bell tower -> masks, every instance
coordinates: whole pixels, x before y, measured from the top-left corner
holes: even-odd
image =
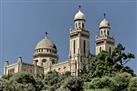
[[[79,6],[79,9],[75,16],[74,19],[74,25],[70,30],[70,46],[69,44],[70,49],[68,50],[70,50],[69,54],[71,63],[71,71],[72,75],[78,75],[78,74],[82,69],[82,64],[86,62],[90,52],[89,43],[89,38],[90,36],[89,31],[86,30],[85,22],[86,22],[84,13],[80,10],[81,9]]]
[[[115,44],[115,40],[111,35],[110,37],[110,32],[111,28],[109,23],[106,19],[106,15],[104,12],[104,18],[100,23],[99,27],[100,33],[97,37],[96,35],[96,55],[97,55],[102,51],[109,51],[107,52],[112,53],[113,48],[114,50]]]

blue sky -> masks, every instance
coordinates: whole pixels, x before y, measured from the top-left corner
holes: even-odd
[[[87,28],[90,32],[90,48],[92,53],[95,54],[95,36],[100,33],[99,32],[99,24],[100,22],[103,18],[103,14],[105,11],[107,20],[110,22],[111,28],[112,28],[111,33],[115,37],[116,41],[116,43],[121,43],[126,47],[126,51],[134,53],[137,58],[137,26],[136,28],[137,22],[137,2],[134,0],[91,0],[93,1],[87,0],[57,0],[59,1],[53,0],[0,0],[0,55],[0,74],[2,74],[3,70],[3,65],[4,61],[9,60],[11,64],[16,62],[17,57],[22,56],[25,62],[32,63],[32,56],[35,46],[45,35],[44,33],[47,32],[50,39],[56,44],[58,51],[59,56],[61,61],[63,61],[68,58],[69,42],[69,28],[73,25],[74,21],[73,20],[74,16],[78,10],[78,5],[82,5],[82,10],[85,14],[86,18],[86,26]],[[127,65],[134,69],[134,70],[137,74],[137,60],[135,59],[130,62]]]

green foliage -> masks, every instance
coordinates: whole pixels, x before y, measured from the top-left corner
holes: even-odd
[[[65,79],[61,87],[66,89],[70,91],[83,91],[83,82],[80,78],[76,77],[69,77]]]
[[[35,86],[29,83],[27,84],[23,84],[14,82],[13,84],[12,82],[12,86],[14,90],[12,91],[36,91],[36,88],[34,87]]]
[[[44,78],[43,81],[44,87],[45,89],[49,89],[50,91],[54,91],[56,89],[60,87],[62,79],[62,75],[59,73],[55,71],[51,72],[48,72]]]
[[[71,76],[71,72],[69,71],[67,71],[63,74],[66,76]]]
[[[4,91],[8,91],[9,88],[9,91],[33,91],[31,90],[36,91],[36,86],[35,88],[36,83],[34,78],[32,74],[25,72],[20,72],[15,74],[11,77],[9,78],[11,79],[7,80],[7,85],[9,86],[5,86],[6,88],[6,90]]]
[[[117,74],[114,78],[115,81],[117,82],[119,91],[127,91],[127,89],[129,82],[130,78],[132,77],[131,74],[127,73],[119,73],[121,74]]]
[[[130,67],[126,66],[124,66],[126,63],[130,61],[130,59],[132,59],[136,57],[131,53],[125,53],[125,48],[120,44],[117,45],[117,46],[112,53],[112,54],[109,53],[105,51],[103,51],[97,55],[94,59],[93,61],[93,59],[89,59],[89,64],[86,65],[86,71],[84,71],[84,73],[82,75],[82,79],[86,80],[84,81],[88,81],[90,82],[92,78],[99,77],[99,78],[105,76],[113,77],[114,76],[118,73],[122,73],[125,72],[129,73],[133,76],[135,76],[134,72]]]
[[[43,81],[44,86],[43,89],[50,91],[57,91],[55,90],[60,91],[82,91],[83,89],[83,82],[80,78],[74,77],[70,75],[70,72],[66,72],[65,74],[61,74],[55,71],[51,72],[48,72],[44,78]]]
[[[114,50],[112,54],[112,57],[115,59],[112,61],[117,62],[118,62],[122,65],[124,65],[129,61],[131,61],[129,60],[135,58],[134,54],[130,53],[125,53],[124,50],[125,52],[125,47],[122,46],[122,44],[118,44],[116,48]]]
[[[57,91],[72,91],[67,88],[63,88],[61,87],[56,90]]]
[[[36,91],[38,91],[43,90],[41,89],[45,86],[44,85],[41,78],[35,78],[35,83],[36,81],[35,85]]]
[[[109,89],[106,88],[102,89],[87,89],[83,91],[112,91]]]
[[[3,80],[4,79],[8,79],[7,80],[11,78],[13,75],[14,74],[9,74],[7,75],[2,75]]]
[[[129,91],[137,91],[137,77],[132,77],[134,78],[131,78],[129,83],[128,90]]]
[[[0,78],[0,91],[10,91],[8,80]]]
[[[35,80],[32,74],[25,72],[21,72],[14,74],[10,79],[10,81],[15,81],[19,83],[24,83],[22,84],[30,83],[35,84]]]
[[[135,58],[135,56],[131,53],[125,53],[125,47],[124,47],[120,44],[117,45],[117,46],[111,54],[107,52],[103,51],[95,57],[89,59],[88,64],[84,65],[84,69],[82,71],[81,75],[78,77],[71,76],[71,74],[70,72],[66,72],[63,74],[61,74],[55,71],[48,72],[46,75],[38,75],[35,77],[31,74],[30,73],[22,72],[11,75],[3,75],[1,79],[0,77],[0,91],[137,91],[137,77],[135,77],[134,71],[129,67],[124,65],[131,60],[129,59]]]
[[[89,84],[88,89],[105,89],[103,88],[110,89],[112,91],[116,91],[117,84],[116,81],[109,77],[104,77],[100,78],[94,78]]]

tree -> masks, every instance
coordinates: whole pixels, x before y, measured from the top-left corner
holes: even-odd
[[[83,66],[82,74],[78,77],[71,76],[71,74],[70,72],[66,72],[63,74],[61,74],[55,71],[51,71],[49,72],[45,75],[38,75],[35,77],[31,74],[26,72],[22,72],[11,75],[5,75],[0,78],[0,91],[136,91],[137,89],[137,78],[133,76],[136,76],[131,68],[127,66],[125,66],[126,63],[130,61],[130,59],[135,58],[133,54],[131,53],[125,53],[125,49],[120,43],[114,50],[111,54],[105,51],[103,51],[95,57],[89,59],[89,63]]]
[[[116,81],[118,85],[118,90],[121,91],[127,91],[127,88],[130,80],[132,76],[131,74],[127,73],[123,72],[125,73],[117,73],[117,74],[114,78],[115,82]]]
[[[128,90],[129,91],[137,91],[137,77],[132,77],[134,78],[131,78],[129,83]]]
[[[116,75],[116,74],[121,72],[121,73],[125,72],[129,73],[134,76],[135,76],[134,71],[129,67],[124,65],[126,64],[126,63],[130,61],[130,59],[132,59],[136,57],[131,53],[127,53],[125,52],[125,48],[120,44],[118,44],[111,54],[109,52],[103,51],[97,55],[94,59],[89,59],[89,64],[85,65],[88,67],[86,67],[86,71],[83,73],[81,77],[86,81],[89,81],[90,82],[92,78],[97,77],[109,76],[112,77]]]
[[[2,78],[5,79],[9,80],[13,75],[14,74],[9,74],[7,75],[2,75]]]
[[[44,84],[43,90],[54,91],[83,91],[83,80],[79,79],[81,78],[71,76],[70,73],[71,72],[67,72],[63,74],[61,74],[55,71],[50,71],[52,72],[48,72],[45,76],[43,80],[43,84]]]
[[[62,75],[59,73],[55,71],[52,71],[48,72],[45,76],[43,80],[44,88],[45,89],[47,89],[51,91],[55,91],[55,89],[59,88],[61,84],[62,79]]]
[[[83,91],[83,82],[80,78],[76,77],[69,77],[65,79],[64,80],[62,86],[61,84],[61,89],[67,89],[66,90],[67,91]],[[65,90],[64,90],[64,91],[65,91]]]
[[[11,89],[10,90],[9,85],[8,80],[1,78],[0,79],[0,91],[10,91]]]
[[[21,72],[14,74],[9,80],[9,84],[10,82],[9,86],[12,86],[10,88],[14,89],[11,91],[36,91],[37,90],[36,87],[36,82],[32,74],[25,72]]]
[[[26,83],[30,83],[34,85],[36,83],[34,78],[32,74],[25,72],[17,72],[19,73],[15,73],[10,79],[10,81],[15,81],[19,83],[26,84]]]
[[[12,88],[15,89],[11,91],[40,91],[35,89],[37,88],[33,87],[35,86],[29,83],[27,84],[23,84],[15,82],[13,83],[12,84]]]
[[[134,54],[130,53],[127,53],[123,52],[125,51],[125,46],[124,48],[122,44],[118,44],[117,46],[112,53],[112,57],[115,59],[112,61],[117,62],[118,62],[122,65],[126,65],[125,64],[131,60],[129,59],[131,59],[135,58]]]
[[[117,84],[115,80],[110,77],[104,76],[106,77],[98,78],[94,78],[89,84],[88,89],[108,89],[112,91],[117,91]]]

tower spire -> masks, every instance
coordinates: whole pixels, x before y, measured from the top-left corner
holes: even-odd
[[[104,18],[106,18],[106,13],[104,13]]]
[[[49,33],[45,32],[45,38],[48,38],[48,34]]]
[[[80,5],[78,5],[79,10],[81,10],[82,6]]]

